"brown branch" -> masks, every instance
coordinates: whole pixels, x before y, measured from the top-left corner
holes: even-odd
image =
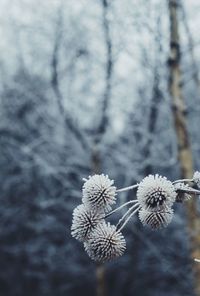
[[[181,80],[180,61],[180,44],[179,31],[178,14],[178,10],[180,6],[174,5],[174,1],[168,0],[169,6],[170,32],[170,47],[169,70],[169,92],[171,96],[172,102],[172,111],[174,119],[175,129],[177,137],[178,149],[178,156],[180,165],[181,175],[183,179],[191,178],[193,174],[193,168],[192,153],[189,139],[189,135],[187,129],[187,125],[185,113],[185,105],[182,92]],[[187,223],[188,227],[191,245],[191,258],[198,258],[200,255],[200,238],[199,234],[200,224],[200,219],[199,219],[196,205],[196,201],[192,199],[192,200],[188,202],[186,207],[187,213]],[[200,266],[196,264],[193,264],[194,276],[194,288],[196,295],[200,295]]]

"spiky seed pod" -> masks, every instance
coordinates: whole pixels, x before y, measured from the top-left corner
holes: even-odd
[[[102,222],[103,221],[103,216],[104,216],[103,212],[94,210],[96,209],[91,209],[87,208],[84,204],[80,205],[74,209],[73,213],[73,217],[71,229],[71,233],[73,237],[82,242],[86,240],[91,232],[97,224]]]
[[[196,184],[198,187],[199,189],[200,187],[200,172],[198,171],[196,171],[193,176],[193,180]]]
[[[126,242],[124,237],[120,231],[116,229],[116,226],[103,222],[105,223],[98,224],[95,228],[90,234],[89,238],[84,244],[85,249],[90,258],[95,261],[102,262],[109,261],[118,257],[122,255],[124,252],[126,248]]]
[[[89,179],[85,179],[84,178],[85,182],[83,186],[83,200],[82,198],[83,203],[92,208],[104,209],[104,211],[107,211],[111,209],[111,205],[115,203],[116,201],[116,187],[112,186],[114,182],[115,181],[109,179],[107,175],[101,174],[102,175],[97,175],[89,176]]]
[[[138,201],[142,208],[152,211],[161,211],[172,206],[176,198],[176,192],[174,187],[171,181],[167,180],[166,177],[163,177],[156,174],[157,175],[150,175],[144,178],[140,183],[138,187],[137,193],[137,197]]]
[[[188,201],[191,197],[191,195],[182,191],[183,190],[189,190],[191,189],[188,184],[186,184],[179,182],[181,183],[178,183],[174,184],[175,189],[177,193],[176,198],[176,202],[180,202],[181,203],[185,201]]]
[[[171,221],[173,217],[173,211],[170,207],[168,210],[157,212],[152,212],[145,209],[141,209],[139,212],[139,218],[143,225],[147,225],[151,227],[154,230],[164,227],[166,227]]]

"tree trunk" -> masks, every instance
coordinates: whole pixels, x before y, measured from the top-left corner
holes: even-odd
[[[101,116],[99,124],[97,128],[95,137],[94,142],[92,154],[92,172],[96,174],[101,174],[101,166],[100,145],[103,139],[103,137],[106,132],[107,128],[109,124],[108,115],[108,109],[111,96],[111,84],[113,68],[112,49],[112,42],[110,33],[110,29],[108,17],[108,11],[111,3],[107,0],[101,0],[102,8],[102,22],[104,34],[104,39],[106,51],[106,56],[105,79],[105,88],[103,96],[101,111]],[[105,272],[105,268],[104,264],[96,264],[96,273],[97,285],[96,296],[106,296],[106,287]]]
[[[103,264],[99,263],[97,263],[96,266],[96,279],[97,285],[96,292],[96,296],[106,296],[105,277],[105,268]],[[94,146],[92,152],[92,161],[91,159],[92,165],[92,173],[95,174],[99,174],[101,171],[101,163],[100,154],[98,148],[98,146],[94,144]]]
[[[104,296],[106,295],[105,278],[105,269],[103,264],[97,264],[96,267],[96,271],[97,285],[96,296]]]
[[[180,59],[180,46],[178,24],[178,15],[179,1],[169,0],[170,33],[170,56],[168,61],[169,69],[169,91],[171,95],[172,101],[172,111],[174,119],[175,126],[175,130],[177,135],[178,155],[180,167],[182,178],[191,178],[193,174],[193,168],[192,153],[187,128],[185,106],[182,93],[181,82]],[[191,199],[186,205],[187,217],[188,231],[190,238],[191,246],[191,259],[200,258],[200,237],[199,233],[200,227],[200,218],[199,220],[195,199]],[[196,295],[200,295],[200,264],[193,262],[194,280],[195,287],[194,288]]]
[[[153,143],[153,137],[155,133],[157,121],[158,120],[159,110],[160,104],[163,98],[162,90],[160,88],[160,78],[158,70],[160,66],[160,63],[159,56],[161,56],[162,52],[160,31],[160,17],[158,17],[157,24],[158,31],[156,34],[155,40],[155,44],[157,56],[155,62],[153,73],[154,77],[152,92],[152,96],[151,98],[149,114],[148,123],[148,131],[147,129],[148,136],[148,140],[144,148],[144,155],[146,160],[147,158],[147,163],[144,169],[144,174],[145,176],[151,174],[153,170],[153,164],[151,158],[151,150]]]

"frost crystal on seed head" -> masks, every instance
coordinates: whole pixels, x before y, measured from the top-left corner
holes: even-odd
[[[188,184],[186,184],[179,182],[181,183],[178,183],[174,184],[175,189],[177,193],[176,200],[176,202],[181,202],[189,200],[191,197],[192,196],[188,193],[181,192],[181,190],[189,190],[191,189]]]
[[[138,187],[137,194],[137,198],[140,205],[145,209],[152,211],[160,211],[172,206],[176,198],[176,192],[174,187],[171,181],[167,180],[166,177],[163,177],[156,174],[157,175],[150,175],[144,178],[140,183]]]
[[[173,217],[173,210],[169,208],[168,210],[157,212],[152,212],[145,209],[141,209],[139,212],[139,218],[143,225],[146,225],[150,226],[153,230],[168,226],[168,225],[171,221]]]
[[[107,175],[101,174],[102,175],[97,175],[89,176],[89,179],[85,179],[84,178],[85,182],[83,186],[83,200],[82,198],[83,203],[90,207],[95,208],[103,209],[107,211],[111,209],[111,205],[115,203],[116,201],[116,187],[112,186],[114,182],[115,181],[109,179]]]
[[[200,172],[198,171],[196,171],[193,176],[193,180],[200,189]]]
[[[88,237],[90,233],[98,223],[100,223],[104,221],[102,217],[103,217],[103,212],[87,208],[85,205],[82,204],[80,205],[74,209],[73,213],[73,217],[71,229],[71,233],[73,237],[82,242],[86,240]]]
[[[98,224],[90,234],[89,238],[84,244],[85,249],[89,256],[89,257],[95,261],[102,262],[108,261],[116,258],[122,255],[124,252],[126,248],[126,242],[124,237],[120,231],[116,229],[116,226],[103,222],[105,223]]]

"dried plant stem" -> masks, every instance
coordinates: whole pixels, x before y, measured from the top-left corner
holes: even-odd
[[[119,229],[120,232],[126,225],[129,221],[133,215],[134,215],[139,211],[140,207],[139,205],[128,217],[124,222]]]
[[[198,190],[191,188],[193,189],[178,189],[179,192],[188,193],[189,194],[200,195],[200,190]]]
[[[135,200],[131,200],[127,202],[117,208],[110,212],[106,214],[104,218],[106,218],[118,211],[125,207],[126,206],[130,204],[136,203],[139,201]]]
[[[121,192],[130,190],[138,187],[139,185],[140,184],[137,184],[133,185],[126,187],[116,190],[116,192]]]
[[[126,219],[127,216],[132,215],[132,211],[136,208],[137,209],[139,208],[139,204],[138,203],[134,205],[128,209],[128,210],[122,217],[118,222],[116,226],[117,229],[121,229],[121,223],[125,220],[125,222],[122,224],[125,226],[124,224],[126,221],[125,219]],[[129,218],[128,216],[127,220]]]
[[[174,184],[186,182],[194,182],[194,180],[192,179],[179,179],[181,180],[177,180],[171,183]]]

